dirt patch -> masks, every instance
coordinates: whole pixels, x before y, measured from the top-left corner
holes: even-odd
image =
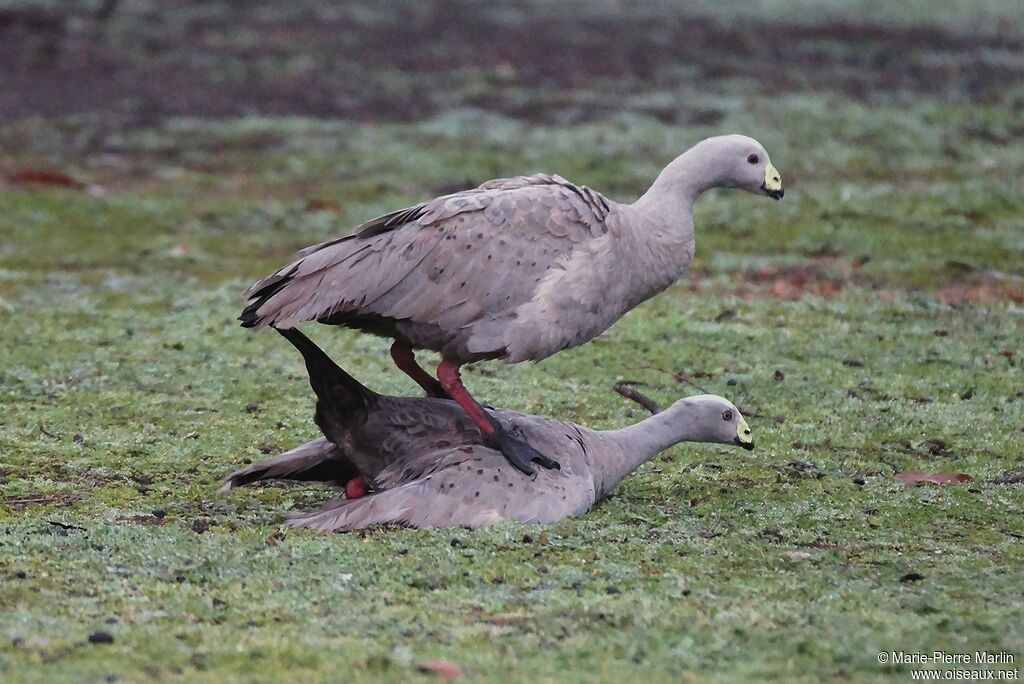
[[[714,274],[696,270],[691,274],[692,280],[690,287],[692,291],[710,290],[717,296],[737,296],[743,299],[769,298],[795,302],[805,295],[827,298],[840,297],[848,286],[873,286],[870,282],[856,273],[855,269],[844,269],[838,261],[831,257],[822,257],[809,260],[803,263],[783,266],[771,265],[731,272],[729,286],[706,286],[707,282],[714,281]],[[725,317],[730,312],[724,312]]]
[[[211,117],[296,114],[364,120],[416,121],[449,107],[474,106],[529,120],[558,121],[599,118],[626,108],[670,122],[715,123],[721,113],[691,108],[671,96],[639,104],[622,95],[674,92],[680,85],[734,93],[738,84],[756,94],[806,90],[836,90],[861,98],[898,92],[989,98],[1024,80],[1024,74],[996,55],[1024,48],[1019,36],[953,34],[938,28],[896,28],[870,24],[834,23],[806,26],[748,21],[724,23],[667,6],[649,10],[574,12],[566,7],[524,4],[506,8],[461,0],[391,3],[386,12],[369,2],[352,2],[327,10],[318,3],[190,2],[117,7],[109,16],[53,9],[33,7],[0,11],[0,117],[11,118],[89,113],[113,114],[137,123],[173,115]]]
[[[718,296],[735,296],[745,299],[761,299],[768,298],[786,301],[798,301],[805,295],[830,299],[842,296],[849,287],[867,288],[878,293],[880,297],[893,299],[908,296],[913,290],[902,285],[877,281],[859,272],[856,263],[847,264],[830,256],[811,259],[804,263],[782,266],[771,265],[731,272],[729,286],[708,286],[703,283],[714,280],[713,274],[694,271],[690,289],[695,292],[709,290]],[[927,288],[928,294],[947,305],[978,304],[1001,302],[1024,303],[1024,280],[987,273],[975,273],[963,278],[937,276],[937,286]]]
[[[735,293],[742,298],[750,298],[767,296],[788,301],[796,301],[805,295],[827,298],[833,298],[841,295],[847,285],[855,284],[856,278],[842,278],[828,273],[823,264],[813,263],[784,267],[767,266],[740,273]]]
[[[935,295],[942,302],[951,305],[955,305],[968,303],[975,304],[999,301],[1009,301],[1019,304],[1024,304],[1024,285],[1018,282],[1012,282],[991,278],[978,283],[951,283],[938,288]]]

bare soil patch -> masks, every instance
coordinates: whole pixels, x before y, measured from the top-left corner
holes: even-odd
[[[1010,35],[963,35],[932,27],[896,28],[864,23],[794,24],[750,21],[725,23],[669,9],[657,16],[649,12],[584,13],[525,5],[503,11],[488,3],[442,0],[426,4],[392,3],[386,11],[354,1],[328,12],[316,5],[299,2],[282,9],[265,4],[191,1],[137,7],[132,3],[114,4],[111,13],[86,14],[72,2],[66,10],[33,6],[0,10],[0,117],[53,116],[87,113],[112,114],[140,123],[166,116],[303,115],[373,121],[414,121],[453,106],[476,106],[526,120],[557,121],[599,118],[629,106],[668,122],[714,123],[720,113],[686,108],[686,103],[630,105],[622,95],[671,92],[682,83],[731,92],[737,83],[757,94],[829,89],[864,99],[895,92],[981,99],[994,97],[1024,79],[1024,73],[992,55],[1024,48],[1024,39]]]
[[[773,299],[796,302],[806,295],[830,299],[841,297],[850,286],[869,289],[886,298],[905,296],[912,288],[872,278],[859,271],[856,263],[846,264],[832,257],[816,257],[799,264],[783,265],[769,265],[731,272],[729,286],[708,286],[703,283],[713,279],[713,273],[694,271],[689,289],[695,292],[710,289],[717,296],[735,296],[745,299]],[[937,276],[939,282],[927,290],[932,297],[947,305],[978,304],[1001,302],[1024,303],[1024,280],[981,271],[963,276]]]

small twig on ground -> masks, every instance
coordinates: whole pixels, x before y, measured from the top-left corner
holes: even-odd
[[[23,506],[34,504],[44,504],[56,502],[60,502],[65,503],[77,500],[80,495],[70,494],[53,494],[47,495],[30,496],[20,498],[14,497],[12,498],[0,499],[2,503],[12,507]]]
[[[49,520],[48,523],[49,524],[56,527],[60,527],[61,529],[68,530],[87,531],[86,528],[79,526],[71,524],[61,523],[63,522]]]
[[[645,395],[634,389],[630,385],[642,384],[636,381],[628,381],[624,380],[616,383],[613,388],[618,394],[639,404],[653,414],[659,413],[661,409],[657,403]]]
[[[743,417],[748,418],[760,418],[765,416],[757,410],[749,407],[743,407],[737,406],[737,408],[740,412]]]
[[[690,379],[690,375],[685,370],[670,371],[654,366],[644,366],[645,369],[652,370],[672,376],[677,382],[687,384],[698,390],[704,394],[711,394],[707,390]]]

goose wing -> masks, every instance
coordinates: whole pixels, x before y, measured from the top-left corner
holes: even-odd
[[[586,474],[567,471],[543,471],[532,481],[508,466],[501,453],[480,445],[471,445],[455,449],[447,449],[423,454],[423,461],[433,464],[416,478],[356,500],[332,500],[316,511],[290,515],[287,524],[298,527],[308,527],[325,531],[349,531],[382,524],[396,524],[414,527],[482,527],[504,520],[512,520],[524,523],[548,523],[585,512],[593,505],[595,497],[592,482]],[[400,472],[389,473],[385,470],[380,477],[400,476]]]
[[[607,233],[611,204],[598,193],[557,176],[539,175],[490,181],[475,189],[444,196],[380,217],[358,227],[353,234],[308,248],[301,257],[253,285],[246,294],[250,301],[240,317],[244,326],[288,328],[308,320],[343,322],[346,317],[375,317],[434,325],[443,330],[459,330],[484,317],[510,311],[532,298],[546,270],[561,268],[560,261],[575,250],[586,251],[588,242]]]

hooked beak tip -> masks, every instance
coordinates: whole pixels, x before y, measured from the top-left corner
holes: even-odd
[[[745,442],[743,440],[742,442],[738,436],[735,440],[736,444],[744,449],[749,451],[753,450],[755,445],[753,441]]]

